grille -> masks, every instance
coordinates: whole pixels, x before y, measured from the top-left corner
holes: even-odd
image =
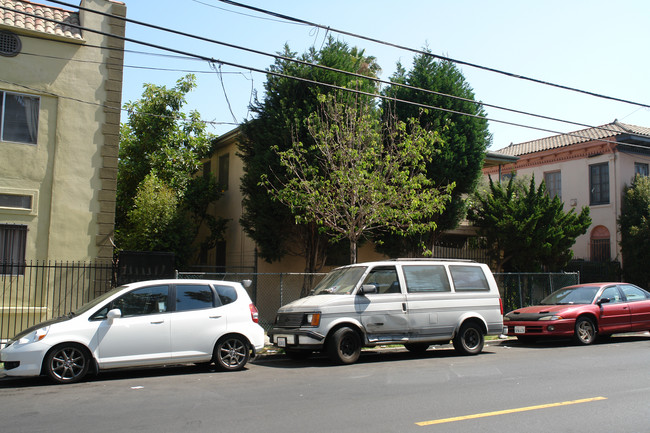
[[[0,55],[9,57],[16,56],[21,50],[21,42],[17,35],[12,33],[2,31],[4,32],[0,32]]]
[[[296,328],[301,326],[303,319],[304,313],[281,313],[276,316],[276,323],[275,323],[277,327],[290,328]]]

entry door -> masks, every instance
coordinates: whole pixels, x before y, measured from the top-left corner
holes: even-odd
[[[406,298],[401,289],[395,266],[379,266],[372,269],[363,282],[364,285],[374,285],[378,292],[355,297],[355,308],[360,315],[360,319],[366,330],[370,340],[388,340],[392,341],[399,340],[407,336],[409,328],[407,314]]]
[[[169,362],[171,358],[170,331],[171,320],[170,315],[167,311],[169,289],[167,285],[143,287],[132,291],[112,302],[108,309],[119,308],[123,317],[103,320],[97,331],[97,340],[98,362],[102,368],[155,364]]]

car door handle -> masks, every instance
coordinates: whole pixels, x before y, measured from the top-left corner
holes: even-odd
[[[216,315],[212,316],[209,316],[210,319],[217,319],[223,317],[220,315]]]
[[[149,322],[152,324],[160,324],[164,323],[164,320],[160,320],[162,321],[155,321]]]
[[[406,303],[402,303],[402,308],[403,312],[405,312],[406,314],[407,310],[407,305]]]

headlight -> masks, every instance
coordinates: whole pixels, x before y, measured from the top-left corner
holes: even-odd
[[[316,327],[319,326],[321,313],[309,313],[305,315],[305,325],[310,326]]]
[[[40,341],[46,336],[49,330],[49,326],[41,328],[28,334],[17,340],[17,344],[26,344],[35,342]]]
[[[509,321],[511,320],[510,317],[506,316],[504,316],[503,319],[503,321]]]
[[[562,316],[558,315],[553,315],[549,316],[545,316],[540,318],[539,320],[542,321],[548,321],[561,320],[562,318]]]

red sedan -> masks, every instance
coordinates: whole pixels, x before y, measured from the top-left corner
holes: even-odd
[[[650,293],[634,285],[625,283],[591,283],[565,287],[556,291],[541,301],[540,305],[522,308],[507,313],[504,318],[504,331],[510,336],[515,336],[522,341],[530,342],[542,337],[572,337],[577,343],[585,345],[593,343],[599,335],[603,337],[618,333],[650,330]]]

